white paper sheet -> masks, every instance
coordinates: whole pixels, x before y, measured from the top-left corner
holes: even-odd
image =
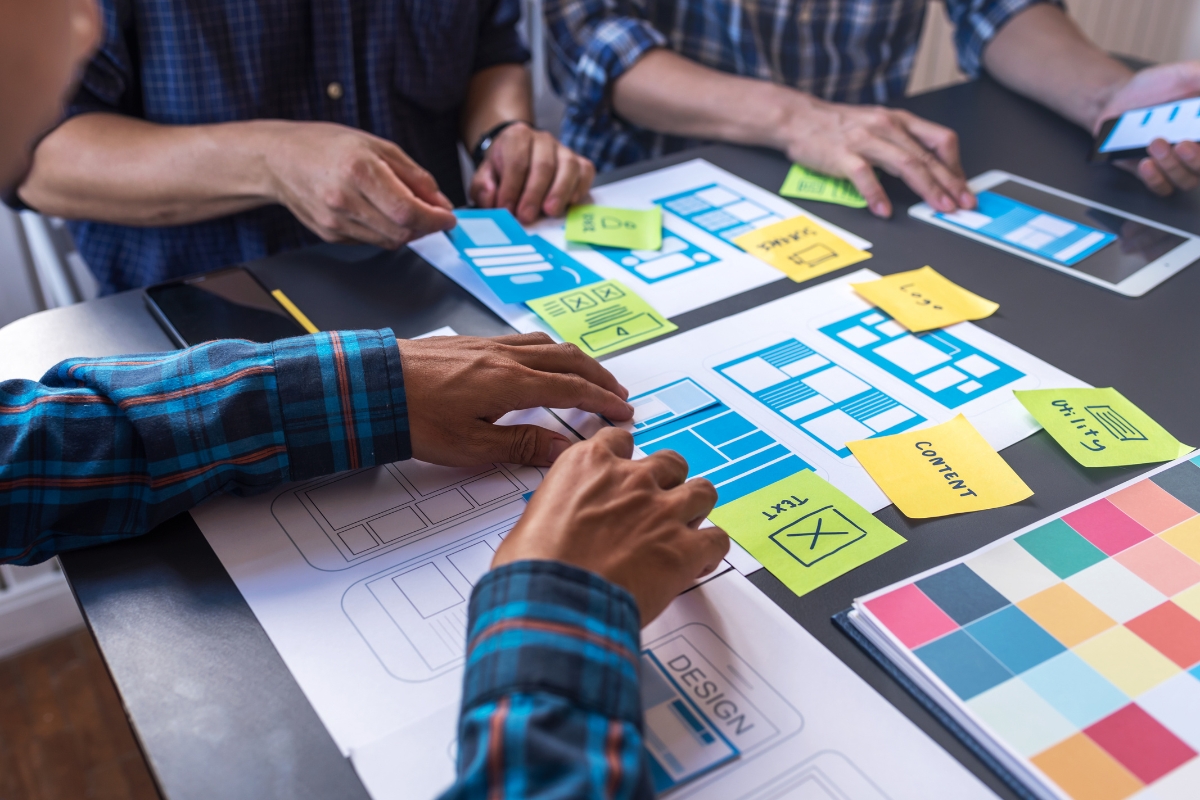
[[[644,209],[664,200],[664,248],[660,251],[624,251],[565,242],[563,219],[545,219],[528,229],[604,277],[622,281],[668,318],[784,278],[777,270],[731,244],[730,239],[743,232],[796,216],[809,216],[862,250],[872,247],[869,241],[838,227],[776,195],[700,159],[595,188],[590,195],[595,204]],[[439,232],[412,243],[410,248],[452,278],[518,330],[554,332],[522,304],[503,304],[471,267],[462,260],[445,235]]]
[[[677,599],[664,614],[643,631],[643,646],[649,648],[741,751],[740,758],[666,795],[693,800],[916,800],[991,798],[992,793],[744,578],[732,570]],[[449,706],[353,753],[351,759],[375,800],[397,800],[433,796],[453,780],[457,708]]]
[[[811,465],[815,471],[872,512],[891,503],[842,444],[846,440],[899,431],[883,427],[890,423],[922,427],[947,421],[962,412],[997,450],[1010,446],[1041,428],[1013,396],[1013,389],[1086,386],[1083,382],[967,322],[933,333],[940,349],[895,327],[854,292],[850,284],[880,277],[865,269],[607,360],[604,365],[636,396],[688,377]],[[859,348],[887,347],[886,358]],[[891,365],[907,377],[900,377],[881,365]],[[858,420],[863,417],[880,431],[870,429]],[[746,360],[747,356],[762,352],[767,355]],[[796,391],[798,376],[806,383]],[[914,376],[901,367],[919,370]],[[925,389],[934,386],[936,398]]]

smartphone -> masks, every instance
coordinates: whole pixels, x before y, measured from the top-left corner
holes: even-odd
[[[1200,237],[995,169],[970,180],[968,185],[977,196],[978,208],[942,214],[923,202],[908,209],[911,216],[1127,296],[1140,296],[1200,258]]]
[[[185,347],[217,339],[232,338],[264,343],[305,334],[306,330],[254,275],[242,267],[233,267],[157,285],[145,290],[146,302],[151,313],[178,346]]]
[[[1096,162],[1107,162],[1117,159],[1144,158],[1147,154],[1147,147],[1153,140],[1161,138],[1172,144],[1187,141],[1200,141],[1200,97],[1130,111],[1104,122],[1094,142],[1090,160]]]

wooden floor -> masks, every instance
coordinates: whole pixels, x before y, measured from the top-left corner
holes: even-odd
[[[80,631],[37,647],[0,662],[0,800],[158,800],[159,796],[135,742],[117,696],[88,632]]]

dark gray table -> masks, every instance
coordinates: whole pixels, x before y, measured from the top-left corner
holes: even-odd
[[[170,798],[363,798],[366,794],[199,531],[185,514],[139,540],[68,554],[63,564],[162,791]],[[865,212],[828,206],[819,213],[876,243],[870,268],[885,274],[931,264],[946,276],[1001,304],[1000,311],[980,326],[1096,386],[1114,385],[1184,441],[1200,443],[1200,417],[1192,412],[1193,398],[1200,397],[1200,372],[1192,364],[1200,323],[1194,302],[1200,295],[1200,268],[1192,267],[1141,299],[1125,298],[898,214],[892,221],[876,220]],[[855,597],[958,556],[1133,476],[1139,469],[1083,470],[1042,432],[1004,451],[1005,458],[1035,491],[1034,498],[1014,506],[962,517],[914,522],[889,507],[878,515],[910,542],[801,599],[764,571],[751,580],[932,737],[1004,797],[1013,797],[990,772],[829,622]],[[1200,232],[1200,197],[1156,199],[1126,173],[1083,163],[1089,138],[1081,131],[986,79],[908,100],[904,107],[959,130],[968,175],[999,167],[1191,231]],[[463,334],[496,334],[507,329],[478,303],[410,252],[382,253],[366,248],[318,247],[250,265],[268,286],[282,288],[322,328],[391,326],[401,338],[448,324]],[[31,317],[0,331],[0,375],[32,377],[61,357],[168,348],[167,340],[146,315],[138,292]],[[780,186],[788,164],[776,153],[720,146],[606,175],[608,181],[699,155],[771,190]],[[805,287],[782,281],[674,319],[681,332]],[[900,210],[918,199],[890,177],[884,184]]]

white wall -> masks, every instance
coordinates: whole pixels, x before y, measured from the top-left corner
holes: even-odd
[[[1068,11],[1088,36],[1107,50],[1151,62],[1160,62],[1200,57],[1200,0],[1066,0]],[[925,29],[909,89],[911,95],[966,80],[958,69],[952,41],[952,29],[940,0],[932,0],[927,16]]]

